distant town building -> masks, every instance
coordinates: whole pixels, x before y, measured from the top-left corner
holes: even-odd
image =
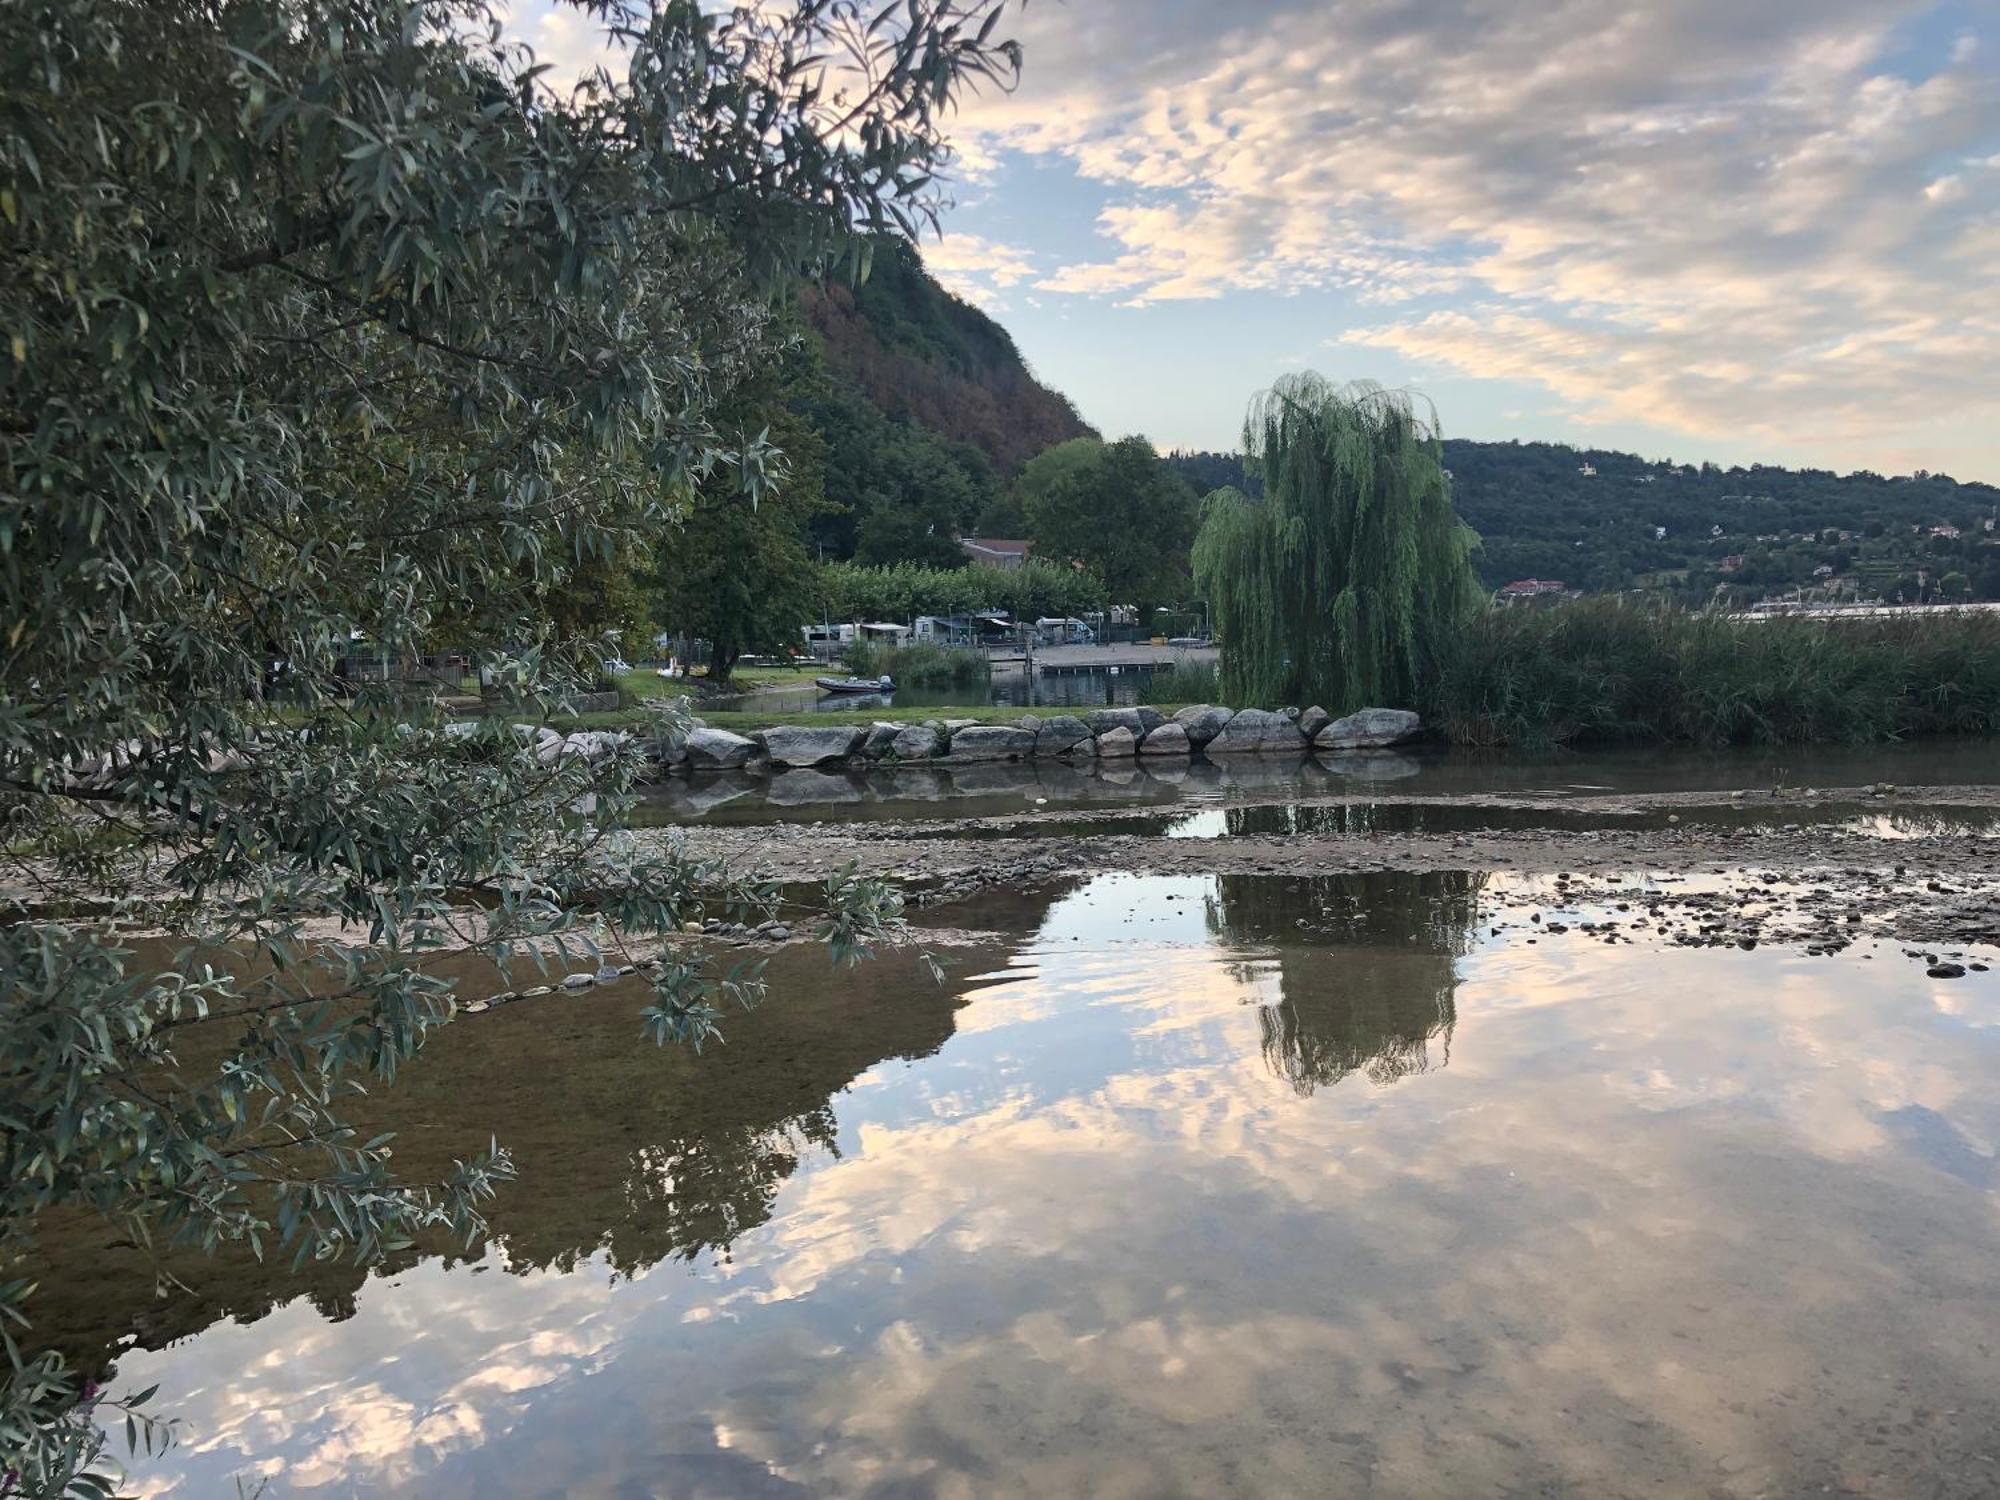
[[[1018,569],[1024,564],[1032,548],[1032,542],[1027,540],[984,538],[961,538],[959,542],[961,549],[972,563],[1008,570]]]
[[[1718,570],[1725,573],[1734,573],[1741,568],[1745,560],[1744,556],[1739,554],[1733,554],[1722,557],[1718,563]]]
[[[1567,591],[1563,582],[1559,580],[1529,578],[1515,581],[1502,586],[1495,595],[1499,602],[1509,604],[1544,597],[1564,595]]]
[[[1957,540],[1961,535],[1960,529],[1954,525],[1947,523],[1932,526],[1928,531],[1931,536]]]
[[[1594,477],[1597,473],[1596,467],[1587,460],[1579,466],[1578,471],[1580,475],[1587,477]]]

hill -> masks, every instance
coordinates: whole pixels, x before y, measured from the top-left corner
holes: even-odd
[[[978,448],[1004,476],[1053,444],[1092,432],[1067,398],[1045,386],[1031,373],[1008,332],[982,311],[945,290],[926,272],[918,251],[900,239],[880,242],[869,278],[856,289],[837,282],[815,292],[805,303],[806,318],[821,336],[831,373],[855,385],[889,420],[917,425],[951,442]]]
[[[1798,587],[1885,597],[1912,597],[1961,588],[1982,597],[2000,597],[2000,547],[1985,526],[2000,512],[2000,488],[1929,473],[1900,476],[1767,466],[1682,465],[1621,452],[1539,442],[1452,440],[1443,444],[1457,510],[1483,540],[1476,564],[1489,588],[1522,578],[1552,579],[1591,592],[1644,588],[1706,599],[1719,585],[1754,597]],[[1169,460],[1203,491],[1224,483],[1242,484],[1242,463],[1236,454],[1182,453]]]
[[[1005,482],[1026,460],[1058,442],[1093,433],[1068,400],[1036,379],[1003,326],[946,290],[925,271],[919,253],[904,242],[884,239],[877,247],[870,276],[858,288],[835,282],[808,290],[799,309],[817,350],[817,376],[793,403],[815,427],[825,446],[824,488],[829,510],[812,524],[813,538],[823,556],[875,563],[907,560],[953,567],[964,560],[953,537],[963,534],[1019,535],[1019,513],[1005,494]]]

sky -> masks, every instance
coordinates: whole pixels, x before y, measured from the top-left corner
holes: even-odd
[[[953,124],[952,206],[923,252],[939,279],[1004,322],[1034,369],[1108,436],[1142,433],[1163,447],[1235,447],[1248,398],[1290,369],[1411,388],[1431,399],[1448,436],[1561,440],[1673,458],[1937,472],[2000,483],[2000,0],[1032,0],[1002,21],[1026,50],[1020,86],[965,100]],[[581,19],[543,0],[517,0],[514,28],[556,59],[580,47]]]

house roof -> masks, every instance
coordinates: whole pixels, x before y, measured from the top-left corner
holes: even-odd
[[[1032,541],[1020,539],[975,538],[970,537],[959,539],[962,548],[998,555],[1024,557],[1032,550]]]

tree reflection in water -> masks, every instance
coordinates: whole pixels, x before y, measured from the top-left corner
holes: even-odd
[[[1274,945],[1280,998],[1261,1009],[1262,1051],[1268,1067],[1303,1097],[1361,1070],[1378,1086],[1431,1068],[1436,1041],[1438,1066],[1448,1059],[1455,1013],[1456,959],[1470,949],[1485,877],[1467,872],[1374,872],[1316,877],[1220,874],[1209,912],[1212,930],[1234,943]]]

